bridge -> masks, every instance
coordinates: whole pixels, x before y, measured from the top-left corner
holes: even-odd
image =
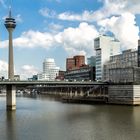
[[[10,80],[6,80],[4,81],[0,81],[0,85],[20,85],[18,86],[23,85],[49,85],[47,86],[52,85],[83,85],[81,86],[88,85],[106,85],[106,83],[100,82],[89,82],[83,81],[79,82],[81,81],[74,82],[60,81],[31,81],[27,80],[23,81],[19,80],[21,81]]]
[[[7,97],[6,95],[7,110],[16,110],[16,90],[21,87],[26,87],[28,88],[29,86],[33,88],[36,88],[42,92],[48,92],[58,93],[64,96],[68,96],[71,97],[76,96],[74,97],[81,96],[86,96],[88,94],[92,94],[94,90],[100,89],[100,90],[103,95],[104,95],[107,93],[103,90],[106,88],[103,88],[107,85],[106,83],[92,82],[75,82],[57,81],[0,81],[0,86],[6,86],[6,91]]]

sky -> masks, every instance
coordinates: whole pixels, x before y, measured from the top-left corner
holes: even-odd
[[[24,79],[38,73],[42,72],[42,64],[45,58],[54,58],[57,66],[59,66],[61,70],[65,70],[66,58],[81,54],[86,56],[86,58],[95,55],[94,44],[94,39],[100,35],[104,34],[113,36],[120,41],[123,49],[133,49],[137,48],[137,40],[139,39],[140,15],[140,0],[0,0],[0,76],[7,76],[8,62],[8,33],[4,25],[4,21],[8,14],[9,7],[11,6],[12,11],[12,15],[16,20],[17,24],[16,28],[13,33],[14,59],[15,74],[19,74]]]

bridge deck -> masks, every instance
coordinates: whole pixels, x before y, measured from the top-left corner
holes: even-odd
[[[108,85],[106,83],[96,82],[73,82],[59,81],[0,81],[0,85]]]

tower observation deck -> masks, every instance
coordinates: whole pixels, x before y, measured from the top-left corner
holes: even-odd
[[[7,29],[7,30],[11,29],[15,29],[16,25],[15,19],[13,18],[12,18],[11,14],[11,10],[9,10],[9,18],[8,16],[5,20],[5,26]]]

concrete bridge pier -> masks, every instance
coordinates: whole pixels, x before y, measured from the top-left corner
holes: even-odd
[[[73,94],[72,87],[70,90],[70,96],[72,99]]]
[[[77,97],[78,95],[77,90],[75,90],[74,96]]]
[[[83,94],[83,90],[84,89],[80,88],[80,95],[82,98]]]
[[[7,110],[12,110],[10,111],[15,110],[16,110],[16,86],[14,85],[7,85],[6,88],[7,95],[6,98]]]

